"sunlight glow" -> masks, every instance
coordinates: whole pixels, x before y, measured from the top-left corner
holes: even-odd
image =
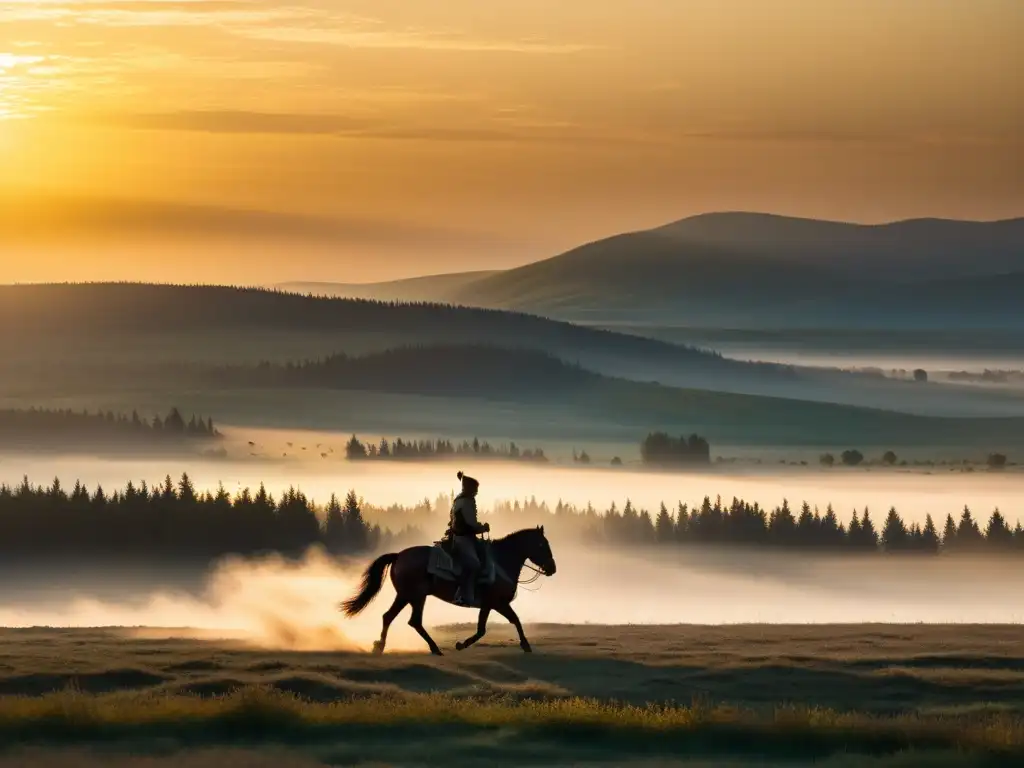
[[[46,60],[45,56],[29,55],[21,55],[10,52],[0,51],[0,120],[6,120],[24,116],[23,112],[19,109],[20,100],[18,94],[21,89],[23,82],[18,73],[22,69],[29,68]]]

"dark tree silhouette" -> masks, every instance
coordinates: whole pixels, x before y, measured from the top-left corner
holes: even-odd
[[[685,437],[673,438],[664,432],[653,432],[648,435],[641,444],[641,459],[646,464],[656,466],[667,466],[697,463],[705,464],[710,462],[710,447],[706,439],[695,434]]]
[[[859,450],[853,449],[849,449],[842,453],[841,458],[844,465],[851,466],[856,466],[862,463],[864,458],[863,454]]]

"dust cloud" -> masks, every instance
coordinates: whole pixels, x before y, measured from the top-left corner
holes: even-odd
[[[268,648],[302,651],[321,650],[352,650],[368,648],[380,631],[380,616],[370,611],[354,619],[347,619],[338,611],[338,603],[358,586],[361,568],[337,563],[322,551],[314,548],[297,564],[273,557],[256,560],[226,559],[217,564],[198,595],[170,589],[159,589],[146,594],[134,594],[130,584],[124,584],[121,599],[98,599],[81,590],[65,601],[51,601],[42,609],[35,605],[7,605],[0,609],[0,625],[11,627],[131,627],[148,636],[211,638],[238,640]],[[401,647],[402,641],[396,631],[392,647]],[[378,598],[382,610],[387,607],[383,598]]]

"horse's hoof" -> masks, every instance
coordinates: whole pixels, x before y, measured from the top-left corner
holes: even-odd
[[[455,645],[455,650],[460,651],[465,650],[466,646],[462,641],[457,641]]]
[[[526,653],[533,653],[532,648],[528,643],[526,644],[521,644],[521,646],[522,650]]]
[[[382,643],[379,641],[374,641],[372,648],[372,653],[375,655],[381,655],[384,649]]]
[[[439,650],[435,650],[437,651],[433,651],[433,655],[438,656],[443,656],[444,654]]]

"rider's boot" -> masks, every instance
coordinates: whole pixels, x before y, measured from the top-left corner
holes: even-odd
[[[456,602],[460,605],[470,607],[474,605],[475,601],[474,586],[475,588],[476,572],[464,572],[462,582],[456,596]]]

